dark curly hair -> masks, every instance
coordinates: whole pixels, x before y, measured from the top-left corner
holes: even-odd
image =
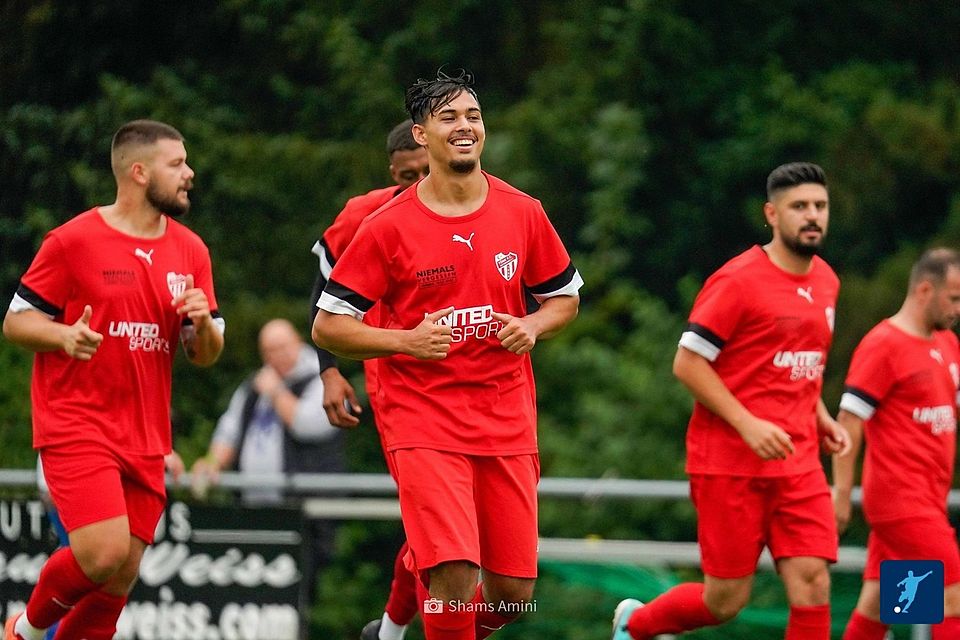
[[[423,124],[427,117],[440,109],[465,91],[475,98],[479,105],[479,100],[473,88],[474,78],[471,72],[464,69],[459,69],[459,74],[452,76],[445,73],[442,67],[437,72],[436,78],[431,80],[419,79],[406,91],[405,102],[406,109],[414,123]]]

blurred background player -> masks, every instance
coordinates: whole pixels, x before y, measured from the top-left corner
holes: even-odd
[[[236,389],[225,412],[219,419],[206,456],[197,460],[191,468],[195,488],[218,482],[221,469],[231,469],[250,474],[291,473],[342,473],[346,468],[341,431],[331,425],[322,407],[324,391],[314,350],[306,344],[291,322],[280,317],[265,323],[259,332],[258,347],[263,365]],[[329,521],[310,519],[307,524],[310,550],[303,573],[307,585],[306,596],[312,604],[318,572],[332,557],[335,533],[335,526]],[[243,503],[250,506],[281,503],[284,497],[277,488],[246,488],[242,495]]]
[[[333,266],[354,237],[363,219],[429,173],[427,151],[414,140],[412,133],[413,121],[408,119],[394,126],[387,136],[387,148],[390,174],[396,185],[378,189],[350,199],[311,251],[319,257],[320,266],[311,297],[311,325],[318,311],[317,303],[326,284]],[[361,640],[402,640],[407,626],[415,615],[418,608],[416,597],[415,577],[405,566],[403,560],[408,548],[404,542],[395,559],[390,592],[382,618],[370,621],[361,632]],[[348,407],[358,414],[360,410],[352,386],[338,371],[335,357],[327,351],[317,348],[325,388],[324,407],[332,424],[343,427],[352,427],[359,424],[358,418],[350,413]],[[378,391],[376,359],[364,360],[365,384],[375,423],[380,434],[380,414],[376,406]],[[379,326],[378,307],[374,306],[363,319],[372,326]],[[388,455],[386,461],[391,475],[396,478]]]
[[[349,199],[342,210],[310,250],[319,258],[319,269],[311,296],[310,320],[312,325],[318,311],[317,305],[333,267],[354,237],[362,221],[371,213],[426,175],[429,170],[427,153],[413,138],[411,130],[414,123],[408,119],[395,126],[388,135],[387,142],[390,174],[396,185],[378,189]],[[318,348],[317,352],[325,390],[324,407],[333,426],[352,427],[359,425],[356,415],[361,409],[352,387],[339,371],[335,357],[328,351]],[[366,385],[372,403],[375,399],[375,362],[364,362]],[[374,321],[372,316],[367,322]]]
[[[117,184],[116,202],[88,210],[48,233],[14,296],[3,323],[5,337],[36,353],[31,389],[34,447],[40,451],[47,486],[71,544],[52,553],[42,570],[24,612],[6,621],[4,640],[41,640],[45,630],[60,620],[57,637],[109,640],[135,579],[145,547],[150,544],[165,503],[164,456],[172,451],[170,419],[171,373],[178,337],[191,363],[204,367],[214,363],[223,348],[223,322],[217,311],[209,252],[200,238],[173,218],[188,212],[194,173],[187,163],[183,137],[174,127],[156,121],[138,120],[122,125],[113,138],[110,161]]]
[[[407,560],[416,570],[420,600],[440,599],[423,605],[423,623],[427,640],[471,640],[485,637],[520,614],[532,595],[537,568],[537,486],[540,464],[537,456],[535,391],[529,352],[538,340],[552,336],[576,317],[582,281],[539,202],[480,170],[485,134],[479,103],[468,73],[453,78],[439,72],[435,80],[419,80],[406,93],[415,138],[429,153],[430,174],[369,217],[334,268],[320,300],[312,337],[318,345],[354,359],[382,358],[378,364],[380,424],[385,448],[397,476],[403,521],[410,549]],[[383,329],[362,323],[365,313],[379,301]],[[525,286],[543,303],[538,311],[526,314]],[[485,580],[478,587],[480,567]]]
[[[858,603],[845,629],[844,640],[883,640],[888,627],[880,621],[880,563],[885,560],[934,559],[944,562],[944,622],[931,627],[934,640],[960,638],[960,553],[955,532],[947,516],[947,498],[952,482],[956,448],[957,392],[960,381],[960,352],[957,337],[952,330],[960,313],[960,255],[951,249],[937,248],[926,251],[911,268],[907,294],[899,311],[870,330],[853,353],[837,420],[851,433],[850,454],[833,456],[834,501],[839,531],[845,530],[851,515],[850,499],[856,461],[865,439],[867,446],[863,470],[863,510],[870,527],[863,584]]]
[[[768,176],[764,214],[773,236],[768,244],[751,248],[725,264],[707,280],[696,299],[674,361],[674,373],[696,399],[686,438],[691,497],[698,514],[698,534],[705,583],[681,583],[644,606],[632,598],[619,603],[614,618],[613,640],[647,640],[663,633],[677,633],[720,623],[734,617],[748,602],[758,559],[764,546],[769,547],[785,586],[790,607],[786,640],[828,640],[830,629],[828,562],[835,562],[838,545],[830,492],[819,458],[820,445],[832,453],[848,447],[848,436],[828,413],[820,397],[823,371],[831,342],[839,281],[830,267],[816,255],[827,232],[829,205],[825,174],[817,164],[791,163],[779,167]]]

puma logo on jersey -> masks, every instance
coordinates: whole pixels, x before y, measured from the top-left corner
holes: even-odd
[[[812,291],[812,287],[807,287],[806,289],[798,287],[796,293],[801,297],[805,299],[812,304],[813,302]]]
[[[473,251],[472,243],[472,239],[476,233],[471,232],[468,238],[465,238],[458,234],[453,234],[452,241],[461,243],[466,244],[471,251]]]
[[[944,361],[942,355],[938,349],[930,348],[929,354],[932,359],[936,360],[939,364],[943,365]]]
[[[154,249],[151,249],[148,253],[139,248],[135,248],[135,256],[139,257],[145,260],[148,264],[152,266],[152,254],[154,253]]]

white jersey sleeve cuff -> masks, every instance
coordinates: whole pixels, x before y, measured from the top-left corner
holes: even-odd
[[[569,283],[560,289],[551,292],[539,294],[530,292],[539,304],[552,297],[561,296],[574,296],[578,294],[579,289],[583,286],[584,282],[578,271],[575,271]]]
[[[323,292],[316,306],[321,309],[330,313],[341,315],[349,315],[361,321],[363,320],[365,313],[341,299],[331,295],[326,292]]]
[[[689,350],[705,358],[710,362],[714,362],[720,353],[720,348],[715,345],[693,331],[685,331],[681,336],[679,342],[679,346]]]
[[[54,316],[43,311],[17,294],[14,294],[13,298],[9,306],[9,310],[14,313],[19,313],[25,311],[32,310],[37,312],[52,320]]]
[[[322,275],[325,280],[329,280],[333,268],[333,264],[331,261],[327,251],[323,245],[317,240],[310,251],[317,256],[319,261],[319,268]]]
[[[871,418],[875,412],[875,408],[861,398],[849,392],[842,393],[842,395],[839,407],[844,410],[858,417],[863,420],[867,420]]]

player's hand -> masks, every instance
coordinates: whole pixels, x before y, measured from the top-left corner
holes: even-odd
[[[755,453],[764,460],[785,459],[796,451],[790,436],[785,430],[771,422],[753,417],[740,427],[740,435]]]
[[[445,309],[426,314],[423,320],[413,329],[409,330],[407,338],[407,347],[403,352],[419,359],[428,360],[438,360],[446,357],[451,347],[452,339],[452,330],[451,326],[436,324],[442,319],[448,316],[455,310],[452,306]]]
[[[848,491],[841,491],[836,487],[832,487],[832,498],[834,510],[838,533],[842,534],[846,529],[850,522],[852,510],[850,492]]]
[[[323,406],[329,421],[334,426],[344,428],[354,428],[360,423],[358,417],[362,410],[353,387],[336,367],[331,366],[324,370],[320,375],[324,385]]]
[[[179,454],[175,451],[172,451],[164,457],[165,469],[170,472],[175,482],[179,480],[180,476],[185,472],[185,465]]]
[[[208,298],[203,290],[194,286],[194,276],[188,273],[185,277],[185,290],[173,299],[171,303],[176,309],[177,313],[181,315],[187,315],[191,320],[194,327],[198,330],[212,321]]]
[[[535,346],[537,339],[537,334],[532,324],[523,317],[516,317],[505,313],[493,312],[492,317],[504,325],[496,335],[503,347],[512,353],[519,355],[529,352]]]
[[[91,329],[89,324],[92,316],[92,309],[91,305],[86,305],[81,316],[74,324],[67,326],[63,334],[63,349],[69,356],[82,361],[88,361],[92,359],[103,339],[103,335]]]
[[[836,454],[842,456],[847,454],[852,448],[852,442],[848,431],[834,419],[830,418],[829,421],[818,423],[818,432],[821,437],[821,448],[825,453]]]

